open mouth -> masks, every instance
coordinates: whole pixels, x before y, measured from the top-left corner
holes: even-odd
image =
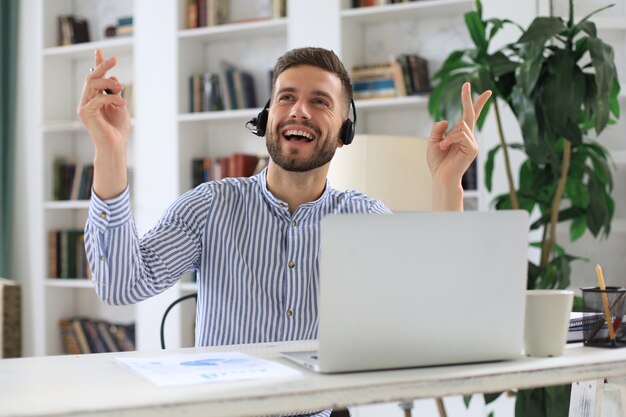
[[[294,129],[288,129],[283,132],[283,137],[289,141],[306,142],[311,142],[316,138],[310,133],[305,131]]]

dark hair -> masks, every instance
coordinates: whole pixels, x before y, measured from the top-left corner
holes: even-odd
[[[353,98],[353,92],[350,78],[343,64],[335,53],[331,50],[315,47],[304,47],[290,50],[278,58],[273,70],[272,81],[272,92],[277,79],[280,74],[289,68],[304,65],[314,66],[337,75],[341,82],[346,108],[349,112],[350,103]]]

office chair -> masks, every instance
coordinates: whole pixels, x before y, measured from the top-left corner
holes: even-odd
[[[182,302],[189,299],[193,298],[197,300],[197,292],[190,294],[180,297],[172,302],[166,309],[162,318],[160,329],[160,336],[161,348],[164,349],[166,348],[165,343],[165,334],[164,336],[166,318],[173,307]]]

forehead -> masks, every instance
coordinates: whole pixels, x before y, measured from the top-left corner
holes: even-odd
[[[337,75],[317,67],[308,65],[299,65],[287,69],[280,74],[276,79],[275,92],[286,90],[293,91],[305,94],[325,93],[339,99],[342,89],[341,81]]]

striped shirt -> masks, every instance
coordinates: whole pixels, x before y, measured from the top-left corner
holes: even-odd
[[[382,203],[355,191],[340,192],[327,185],[320,199],[301,205],[292,215],[286,203],[278,199],[267,190],[265,170],[258,175],[247,178],[231,178],[202,184],[178,198],[166,211],[155,227],[139,239],[132,215],[128,188],[118,197],[104,201],[92,193],[88,219],[85,229],[86,249],[97,295],[105,302],[111,304],[131,304],[158,294],[175,284],[183,274],[195,271],[198,285],[198,298],[196,320],[196,346],[206,346],[313,339],[317,338],[319,281],[320,219],[327,215],[345,213],[390,213],[389,209]]]

